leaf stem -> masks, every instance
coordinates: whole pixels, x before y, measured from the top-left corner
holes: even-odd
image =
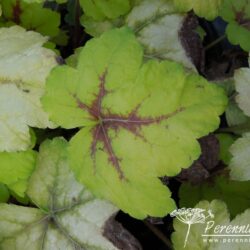
[[[209,44],[205,47],[205,51],[208,50],[216,45],[226,38],[226,34],[223,35],[219,37],[215,40]]]
[[[168,238],[156,227],[150,223],[148,221],[144,220],[144,224],[160,239],[168,248],[169,249],[173,249],[172,244]]]

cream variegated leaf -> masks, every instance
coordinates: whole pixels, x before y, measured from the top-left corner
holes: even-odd
[[[41,46],[47,41],[47,38],[33,31],[27,31],[18,26],[0,29],[0,151],[7,151],[26,150],[31,144],[29,126],[41,128],[56,126],[50,122],[47,115],[43,110],[41,106],[40,99],[44,92],[45,81],[51,69],[57,64],[56,60],[56,56],[54,52]]]
[[[6,204],[0,204],[0,249],[6,250],[8,249],[25,250],[29,249],[36,250],[50,250],[54,249],[69,250],[81,249],[90,250],[119,250],[116,246],[103,235],[106,223],[118,210],[115,206],[104,200],[97,199],[82,185],[76,181],[73,174],[68,165],[67,154],[67,149],[68,143],[63,139],[57,138],[51,141],[47,139],[40,147],[36,168],[30,178],[27,194],[36,206],[35,208]]]

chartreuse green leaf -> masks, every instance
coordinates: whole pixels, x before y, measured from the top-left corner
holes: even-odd
[[[236,241],[236,237],[231,236],[219,237],[214,235],[235,235],[240,234],[247,235],[247,229],[250,222],[250,209],[245,210],[242,214],[237,215],[234,219],[230,221],[230,214],[228,213],[226,204],[219,200],[214,200],[210,202],[206,201],[200,201],[193,210],[180,210],[176,212],[176,217],[174,220],[174,227],[175,231],[172,235],[172,241],[175,250],[180,250],[184,249],[189,250],[216,250],[214,249],[224,250],[228,249],[233,250],[249,250],[249,243],[244,240],[247,237],[242,237],[238,236]],[[190,224],[190,229],[188,232],[188,226]],[[187,241],[184,240],[188,234]],[[185,211],[190,213],[184,214]],[[243,242],[239,240],[243,238]],[[184,247],[185,241],[186,243],[185,248]]]
[[[236,0],[238,1],[230,0],[224,0],[220,10],[220,15],[224,20],[228,22],[228,27],[227,25],[226,33],[228,38],[231,43],[236,45],[239,44],[244,50],[249,51],[250,51],[250,46],[249,42],[250,38],[250,0]]]
[[[185,12],[187,12],[193,9],[194,11],[198,16],[203,17],[209,20],[211,20],[215,19],[218,15],[219,9],[221,5],[223,2],[223,0],[205,0],[207,1],[201,0],[173,0],[174,3],[178,11]]]
[[[0,152],[0,182],[7,185],[9,189],[15,192],[18,196],[23,197],[25,196],[25,192],[27,188],[28,182],[28,180],[35,166],[36,156],[36,152],[31,150],[26,150],[28,151],[20,152],[14,152],[10,153],[4,152]]]
[[[130,9],[130,1],[128,0],[109,0],[105,1],[101,0],[80,0],[80,4],[83,9],[84,13],[95,20],[104,20],[105,18],[114,19],[122,15],[127,13]]]
[[[232,156],[230,152],[229,151],[230,146],[234,143],[235,139],[236,139],[235,136],[229,134],[223,133],[219,133],[221,134],[216,134],[216,136],[219,142],[220,148],[219,155],[219,159],[223,162],[228,165],[230,161]]]
[[[186,67],[193,70],[195,69],[191,58],[187,54],[186,50],[184,49],[180,34],[186,17],[186,15],[181,15],[177,13],[172,3],[165,0],[144,0],[134,6],[127,16],[123,16],[122,18],[111,20],[106,19],[100,22],[94,20],[88,17],[84,16],[81,21],[86,31],[93,36],[97,36],[110,29],[124,25],[129,26],[135,33],[137,38],[144,47],[145,54],[145,58],[155,58],[159,60],[169,59],[181,63]],[[192,31],[188,35],[192,36]]]
[[[48,2],[53,2],[54,0],[23,0],[24,2],[31,3],[42,3],[47,1]],[[55,0],[57,3],[61,4],[67,2],[67,0]]]
[[[155,216],[162,216],[174,209],[174,203],[171,199],[169,190],[163,185],[157,177],[166,175],[171,176],[178,174],[181,169],[189,166],[200,155],[200,148],[196,139],[216,129],[219,123],[219,115],[224,111],[227,100],[221,88],[208,82],[198,75],[187,73],[180,64],[168,61],[157,62],[152,59],[143,64],[143,50],[133,34],[127,27],[106,32],[101,37],[90,40],[80,53],[77,67],[61,66],[54,69],[48,78],[46,86],[46,93],[42,100],[45,109],[50,115],[51,119],[64,128],[72,128],[81,127],[80,131],[71,139],[69,151],[71,162],[71,166],[79,180],[92,190],[94,194],[112,201],[116,205],[133,216],[139,218],[143,218],[148,215]]]
[[[8,200],[10,195],[9,192],[8,188],[2,183],[0,183],[0,203],[7,202]]]
[[[105,201],[94,198],[92,194],[88,191],[81,184],[77,183],[73,175],[68,166],[67,155],[67,142],[63,139],[57,138],[52,141],[47,140],[40,146],[40,150],[35,170],[30,179],[27,193],[31,199],[37,206],[37,208],[24,207],[14,205],[0,204],[0,249],[15,249],[19,250],[30,249],[34,250],[43,249],[65,249],[69,250],[74,249],[99,250],[113,250],[118,249],[102,235],[105,222],[113,215],[117,212],[117,208]]]
[[[183,183],[180,188],[179,193],[180,203],[180,207],[194,207],[196,203],[197,203],[201,200],[206,200],[211,201],[215,199],[219,199],[224,201],[227,205],[229,211],[232,216],[236,216],[238,213],[242,213],[246,209],[250,207],[250,195],[249,191],[250,187],[250,181],[245,181],[243,182],[231,180],[225,176],[219,176],[211,180],[209,180],[199,185],[194,185],[187,183]]]
[[[60,31],[59,27],[60,23],[60,17],[59,13],[43,7],[43,5],[37,2],[31,3],[26,2],[28,1],[20,0],[2,0],[1,2],[2,6],[3,16],[6,19],[10,22],[21,26],[29,30],[33,30],[50,37],[56,37]]]
[[[44,92],[44,88],[45,80],[51,69],[57,64],[55,53],[42,47],[43,43],[47,42],[47,38],[42,36],[38,33],[31,31],[27,32],[22,28],[18,26],[13,26],[12,28],[0,28],[0,151],[9,151],[24,150],[31,146],[32,142],[28,126],[43,128],[55,126],[48,120],[48,115],[44,112],[41,106],[40,99]]]
[[[250,158],[250,133],[246,133],[233,144],[230,150],[231,153],[233,157],[231,161],[229,166],[231,171],[230,174],[232,179],[242,181],[250,180],[250,170],[249,166]]]

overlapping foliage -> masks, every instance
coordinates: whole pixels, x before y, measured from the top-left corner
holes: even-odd
[[[227,23],[226,31],[218,41],[225,37],[245,56],[250,49],[250,0],[212,0],[207,1],[159,0],[113,0],[109,1],[93,0],[52,1],[34,0],[2,0],[0,11],[0,218],[0,249],[7,249],[109,249],[140,249],[138,243],[132,244],[125,240],[125,246],[118,245],[119,237],[111,241],[105,235],[105,228],[119,209],[138,219],[143,219],[149,216],[162,217],[172,212],[176,207],[176,200],[180,199],[179,206],[202,208],[214,213],[216,223],[228,225],[249,222],[249,206],[250,116],[250,72],[249,68],[241,68],[231,73],[232,78],[218,79],[218,84],[207,81],[203,76],[210,78],[204,68],[204,49],[201,41],[207,34],[202,34],[197,17],[213,20],[220,15]],[[190,228],[190,238],[186,237],[186,226],[174,219],[174,231],[172,238],[174,249],[182,249],[185,242],[186,249],[223,249],[223,245],[216,243],[210,244],[202,242],[200,233],[204,225],[200,223]],[[210,133],[217,134],[219,152],[215,167],[205,169],[207,180],[198,184],[182,177],[184,170],[199,176],[206,152],[201,153],[199,138]],[[168,185],[172,180],[180,182],[180,188]],[[232,250],[245,249],[245,245],[232,245]],[[215,42],[205,48],[207,52]],[[178,197],[172,196],[172,189]]]
[[[71,164],[77,177],[97,195],[111,200],[125,211],[138,218],[142,218],[147,215],[162,216],[174,208],[173,202],[166,198],[171,195],[156,177],[165,175],[172,176],[176,175],[181,168],[188,167],[200,154],[199,144],[195,139],[212,131],[218,126],[218,117],[223,111],[227,102],[222,89],[206,82],[203,78],[193,74],[187,74],[180,65],[167,61],[162,62],[150,61],[144,64],[142,50],[131,31],[127,29],[115,29],[106,33],[101,37],[88,42],[79,55],[77,67],[61,66],[52,71],[47,82],[45,95],[42,99],[45,109],[53,121],[65,128],[84,127],[71,139],[69,152],[71,159]],[[165,199],[158,201],[151,207],[153,197],[162,199],[163,195]],[[189,123],[189,128],[183,125]],[[60,84],[63,78],[64,85]],[[125,61],[130,63],[124,65]]]

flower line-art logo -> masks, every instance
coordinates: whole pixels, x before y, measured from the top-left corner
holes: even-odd
[[[180,221],[183,223],[188,225],[188,229],[186,235],[184,243],[184,248],[185,248],[187,243],[190,230],[192,224],[196,224],[201,223],[199,224],[204,224],[208,218],[214,218],[214,215],[211,210],[206,211],[205,209],[197,208],[179,208],[181,209],[177,209],[170,213],[171,218],[172,217],[175,217]]]

